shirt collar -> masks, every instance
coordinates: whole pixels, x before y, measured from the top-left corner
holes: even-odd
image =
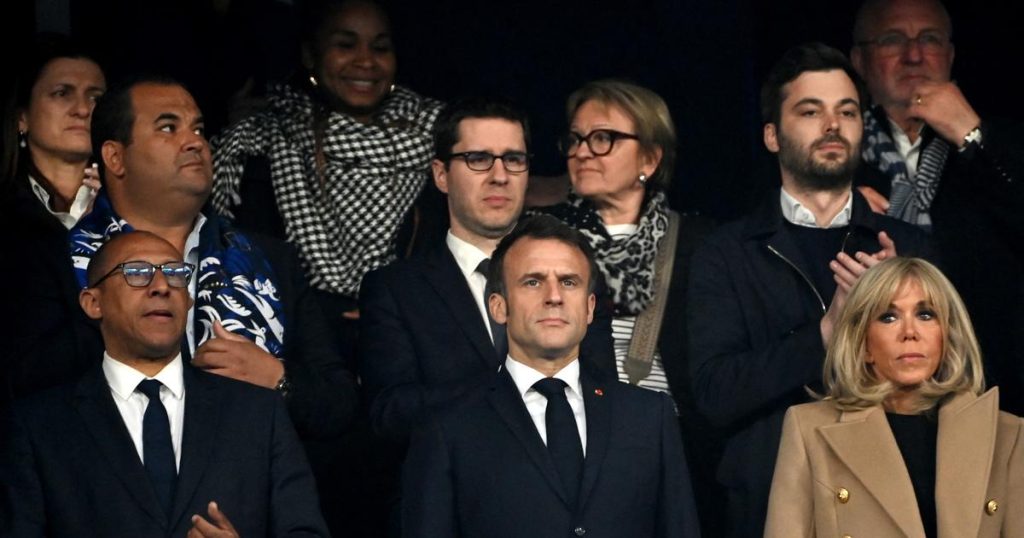
[[[532,390],[534,384],[547,376],[525,364],[517,361],[510,356],[505,360],[505,366],[516,386],[521,397],[525,398],[528,391]],[[578,357],[552,376],[563,381],[578,396],[582,397],[582,389],[580,381],[580,367]]]
[[[183,367],[182,357],[180,353],[158,373],[153,377],[149,378],[137,370],[115,359],[105,352],[102,364],[104,374],[113,393],[123,400],[127,400],[135,391],[141,381],[147,379],[156,379],[169,389],[174,398],[179,400],[184,396]]]
[[[207,221],[207,218],[201,211],[197,217],[191,232],[187,237],[184,249],[185,256],[189,257],[193,251],[193,250],[198,249],[200,241],[200,232],[202,228]],[[196,265],[198,270],[198,262]]]
[[[69,230],[74,227],[77,223],[88,211],[97,195],[97,191],[83,184],[77,190],[68,212],[55,212],[50,207],[51,194],[36,179],[29,175],[28,178],[31,190],[36,197],[42,204],[46,210],[54,216]]]
[[[924,124],[918,127],[916,140],[911,144],[908,134],[900,127],[898,123],[887,117],[890,128],[890,133],[897,150],[902,156],[906,157],[911,151],[920,147],[922,143]]]
[[[446,243],[461,271],[467,279],[475,272],[481,261],[490,257],[488,255],[475,246],[455,236],[449,228],[446,238]]]
[[[786,192],[785,188],[780,188],[780,201],[783,217],[790,223],[801,226],[814,228],[818,228],[814,214],[809,209],[804,206],[795,198]],[[846,203],[840,211],[825,228],[839,228],[849,225],[852,212],[852,206],[853,196],[848,192]]]

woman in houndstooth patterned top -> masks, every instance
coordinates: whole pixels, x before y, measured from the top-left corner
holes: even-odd
[[[305,270],[346,351],[353,349],[358,289],[364,273],[397,259],[397,235],[425,184],[432,154],[431,129],[442,104],[395,85],[396,60],[389,20],[379,5],[368,0],[325,0],[304,13],[303,72],[288,83],[269,88],[266,109],[235,124],[213,143],[215,151],[215,179],[211,202],[216,211],[234,218],[240,227],[284,238],[297,247]]]

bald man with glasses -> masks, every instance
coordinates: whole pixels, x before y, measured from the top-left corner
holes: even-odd
[[[16,403],[2,426],[3,451],[0,460],[0,517],[5,535],[18,536],[288,536],[327,536],[316,496],[315,483],[283,401],[274,391],[204,372],[182,361],[181,341],[192,300],[187,289],[195,270],[170,243],[149,232],[129,232],[113,237],[96,252],[78,301],[87,316],[98,322],[105,346],[102,362],[74,383],[41,393]]]

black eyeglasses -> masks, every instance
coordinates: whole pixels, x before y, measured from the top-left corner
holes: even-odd
[[[472,170],[481,172],[488,171],[493,167],[495,160],[500,159],[506,171],[515,173],[528,171],[529,165],[529,155],[524,152],[507,152],[501,155],[495,155],[491,153],[482,151],[471,151],[452,154],[449,159],[459,158],[465,161],[466,165]]]
[[[937,54],[945,51],[951,40],[948,34],[938,31],[926,30],[912,38],[898,32],[884,34],[874,39],[856,42],[858,46],[874,46],[879,54],[885,56],[894,56],[904,53],[912,42],[917,44],[925,54]]]
[[[195,265],[184,262],[169,262],[162,264],[154,264],[144,261],[127,261],[119,264],[89,287],[94,288],[119,270],[130,287],[145,287],[150,285],[158,269],[161,271],[170,287],[181,288],[187,287]]]
[[[638,140],[638,135],[626,133],[609,129],[596,129],[584,136],[574,132],[569,132],[560,139],[558,143],[559,149],[564,156],[571,157],[575,155],[579,148],[581,143],[585,142],[594,156],[601,156],[606,155],[611,152],[616,141],[622,139],[629,139]]]

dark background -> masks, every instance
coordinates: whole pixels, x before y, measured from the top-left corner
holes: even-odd
[[[815,39],[848,51],[856,1],[636,0],[630,3],[595,0],[521,0],[502,2],[436,0],[421,2],[385,2],[394,22],[399,62],[398,82],[426,95],[445,100],[476,93],[503,94],[523,104],[530,113],[535,144],[534,175],[560,175],[565,163],[555,154],[554,139],[565,127],[564,98],[587,80],[611,76],[629,79],[656,91],[668,101],[679,130],[679,161],[671,200],[677,208],[698,210],[719,218],[732,218],[747,210],[761,193],[777,185],[776,163],[762,147],[757,92],[762,76],[787,47]],[[30,41],[35,30],[64,30],[94,46],[110,79],[134,70],[168,72],[191,86],[215,133],[226,121],[226,99],[252,75],[258,85],[285,77],[297,64],[297,32],[292,23],[291,4],[270,0],[21,0],[2,6],[0,32],[7,65]],[[1022,95],[1020,22],[1012,3],[947,2],[953,19],[956,50],[954,77],[981,116],[1024,117],[1020,102]]]

